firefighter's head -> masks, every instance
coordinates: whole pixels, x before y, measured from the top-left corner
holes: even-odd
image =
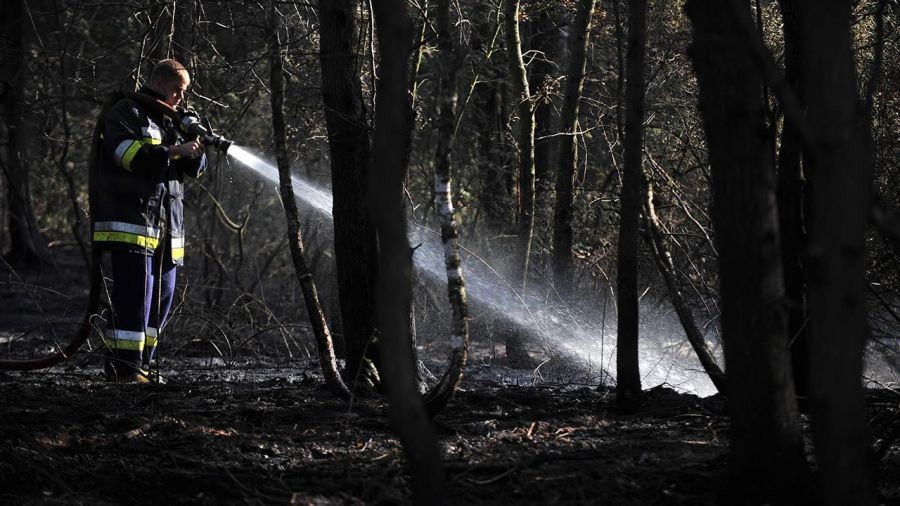
[[[179,62],[173,59],[165,59],[156,64],[150,76],[149,87],[153,90],[163,95],[165,103],[173,107],[180,105],[184,98],[184,94],[190,84],[190,77],[186,68]]]

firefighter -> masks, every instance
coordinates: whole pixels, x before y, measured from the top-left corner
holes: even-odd
[[[185,248],[183,209],[184,177],[200,177],[207,165],[204,147],[197,139],[185,139],[174,120],[152,104],[161,102],[173,109],[180,105],[191,80],[185,66],[169,58],[156,64],[146,85],[137,93],[114,102],[101,116],[99,148],[96,177],[92,183],[93,245],[108,253],[113,283],[110,293],[111,314],[103,340],[106,347],[105,372],[109,381],[149,383],[147,372],[155,353],[159,331],[165,324],[173,301],[177,266],[183,263]]]

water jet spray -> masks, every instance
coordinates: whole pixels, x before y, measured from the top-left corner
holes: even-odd
[[[470,301],[488,310],[502,320],[519,329],[532,341],[551,349],[554,357],[600,373],[601,379],[615,377],[615,357],[616,337],[615,330],[588,309],[548,300],[535,290],[520,294],[489,262],[463,247],[461,251]],[[676,327],[677,323],[665,324],[651,335],[643,335],[640,353],[643,385],[647,388],[665,383],[680,390],[703,395],[715,394],[715,389],[692,355],[681,352],[671,345],[677,332],[667,330]],[[422,245],[414,253],[414,263],[417,270],[433,280],[440,281],[446,276],[440,233],[416,222],[410,222],[410,243]],[[332,196],[330,191],[298,176],[291,176],[295,195],[312,209],[326,217],[332,217]],[[227,156],[271,183],[279,185],[279,174],[275,166],[244,147],[234,145],[227,151]],[[654,315],[653,321],[660,324],[664,317]]]

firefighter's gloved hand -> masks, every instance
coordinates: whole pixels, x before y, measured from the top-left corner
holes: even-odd
[[[169,150],[169,158],[172,159],[183,157],[183,158],[196,159],[203,155],[204,151],[204,147],[201,142],[194,140],[195,141],[186,142],[182,144],[171,146]]]

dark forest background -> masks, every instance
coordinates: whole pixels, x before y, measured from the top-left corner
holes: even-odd
[[[318,2],[11,0],[0,5],[0,135],[3,190],[0,194],[0,242],[9,286],[22,286],[34,271],[76,279],[89,263],[88,154],[96,114],[112,92],[136,90],[157,60],[171,56],[185,63],[193,78],[187,102],[230,140],[335,193],[334,221],[303,208],[288,230],[303,237],[300,252],[284,228],[286,195],[224,155],[210,149],[211,171],[187,186],[187,262],[181,272],[169,354],[207,354],[231,363],[240,358],[316,356],[318,329],[297,257],[312,271],[318,300],[347,378],[391,381],[392,368],[368,348],[374,329],[394,328],[383,302],[400,293],[394,313],[408,319],[399,350],[414,336],[425,355],[429,346],[458,353],[448,335],[471,337],[474,356],[522,368],[536,368],[541,346],[497,315],[478,312],[468,329],[465,294],[446,300],[445,289],[390,263],[409,254],[408,243],[389,250],[403,216],[438,229],[484,258],[517,289],[538,291],[547,299],[606,312],[618,322],[616,397],[623,409],[637,409],[642,394],[637,358],[641,306],[672,307],[680,326],[719,392],[727,396],[732,424],[732,500],[792,502],[812,497],[834,504],[875,503],[875,457],[866,417],[862,377],[864,354],[879,356],[897,371],[900,273],[900,134],[900,31],[897,0],[727,0],[399,1],[322,0]],[[9,337],[53,326],[3,311]],[[816,480],[803,455],[801,413],[812,415]],[[413,462],[429,460],[427,431],[402,439]],[[424,398],[442,408],[457,385],[450,381]],[[450,216],[434,181],[450,180]],[[36,344],[15,336],[15,353],[31,353]],[[69,300],[67,318],[78,318],[79,300]]]

